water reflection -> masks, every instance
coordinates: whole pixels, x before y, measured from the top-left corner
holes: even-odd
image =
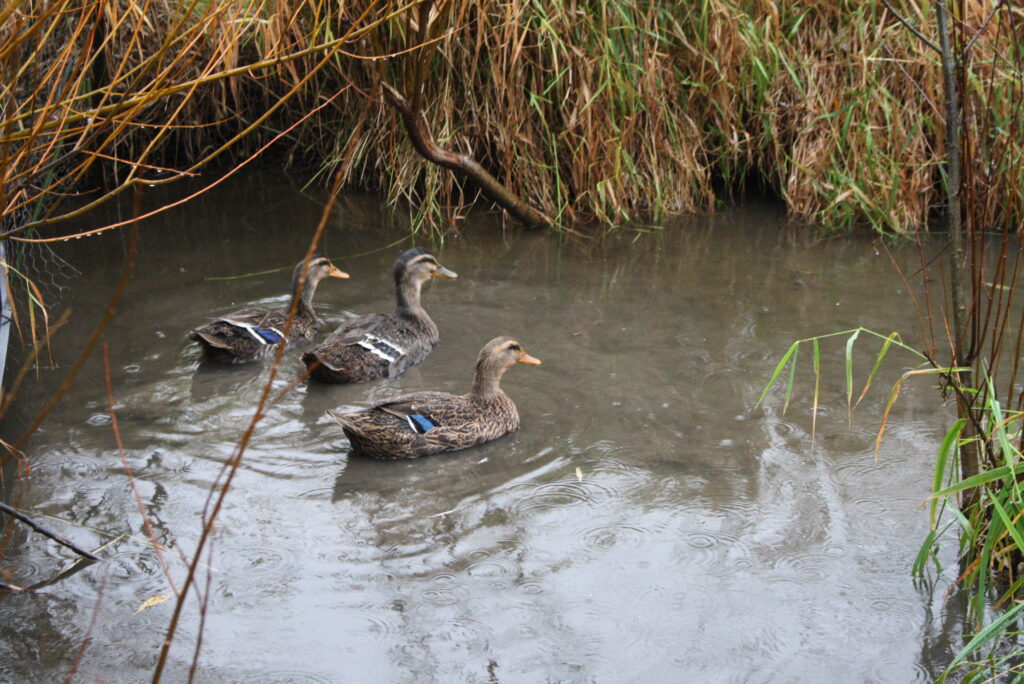
[[[825,349],[817,434],[810,438],[811,374],[803,367],[790,411],[783,416],[781,393],[754,408],[765,379],[793,339],[862,325],[913,334],[911,305],[894,294],[902,285],[867,240],[815,241],[788,227],[772,207],[758,205],[657,230],[562,243],[548,234],[506,232],[482,217],[437,250],[461,278],[426,295],[443,340],[428,360],[399,377],[356,387],[295,383],[303,369],[296,350],[287,353],[218,525],[208,579],[209,610],[202,654],[202,681],[916,681],[935,674],[962,631],[956,607],[943,604],[944,589],[920,590],[908,575],[928,521],[916,508],[930,487],[930,457],[945,428],[928,388],[906,388],[876,463],[872,443],[885,392],[873,392],[850,422],[845,415],[841,344]],[[289,267],[304,250],[319,204],[287,185],[264,179],[231,187],[143,230],[138,275],[108,336],[122,437],[142,498],[179,582],[210,487],[251,420],[271,366],[209,368],[183,334],[217,310],[282,298],[280,273],[217,282],[204,279]],[[112,559],[49,589],[46,597],[0,597],[0,679],[47,682],[67,674],[101,593],[96,629],[80,670],[84,679],[146,679],[167,624],[170,603],[135,613],[147,598],[169,592],[151,549],[127,539],[112,547]],[[467,390],[479,346],[501,333],[514,335],[546,363],[530,373],[509,374],[502,385],[520,407],[521,431],[480,447],[405,463],[349,458],[346,440],[325,409],[356,409],[415,389]],[[145,535],[111,432],[98,364],[93,364],[29,447],[34,470],[22,506],[74,521],[76,541],[99,546],[105,534]],[[317,298],[328,331],[352,315],[392,308],[389,265],[409,241],[385,225],[397,215],[366,198],[347,197],[325,238],[324,250],[353,278]],[[55,360],[66,367],[117,277],[119,237],[61,247],[83,272],[72,293],[78,328],[64,332]],[[62,551],[22,536],[13,577],[36,576],[59,561]],[[184,673],[198,626],[192,618],[172,652],[174,672]],[[39,402],[56,374],[21,398]],[[894,364],[875,384],[882,389],[901,372]],[[40,653],[34,644],[44,636],[59,647]]]

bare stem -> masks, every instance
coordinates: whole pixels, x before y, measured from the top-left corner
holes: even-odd
[[[428,161],[461,173],[473,181],[488,198],[501,206],[527,227],[551,227],[556,224],[551,218],[514,194],[470,156],[442,149],[432,139],[422,115],[401,93],[388,83],[381,83],[388,101],[401,115],[411,142],[418,152]]]

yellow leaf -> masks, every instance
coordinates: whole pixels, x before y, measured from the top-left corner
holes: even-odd
[[[142,604],[138,609],[135,614],[137,614],[147,609],[160,604],[170,599],[170,595],[157,595],[149,598],[145,601]]]

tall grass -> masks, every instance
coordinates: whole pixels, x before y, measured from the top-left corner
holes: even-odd
[[[936,459],[929,532],[914,564],[914,573],[923,574],[948,534],[958,533],[959,554],[958,583],[969,599],[968,630],[975,632],[942,675],[943,680],[953,675],[970,680],[1024,679],[1024,649],[1017,645],[1020,605],[1024,597],[1024,429],[1024,396],[1020,383],[1021,359],[1024,352],[1024,322],[1016,300],[1024,254],[1019,235],[1019,197],[1010,188],[1019,187],[1018,162],[1007,160],[1020,154],[1004,136],[1018,133],[1022,93],[1019,40],[1006,41],[1020,25],[1020,10],[1001,3],[935,1],[932,11],[912,15],[894,14],[925,53],[937,56],[942,64],[907,77],[915,89],[924,96],[942,79],[944,118],[923,122],[929,127],[942,126],[934,137],[948,146],[936,157],[937,168],[943,172],[949,242],[935,255],[917,233],[921,268],[904,276],[920,318],[923,351],[918,354],[927,367],[907,373],[894,387],[882,421],[881,438],[888,412],[905,378],[922,372],[938,377],[944,394],[952,395],[959,416],[944,438]],[[776,383],[802,343],[813,344],[816,373],[820,337],[797,342],[780,363],[770,382]],[[974,53],[987,35],[997,51]],[[851,382],[850,354],[856,332],[847,343],[847,384]],[[990,193],[997,184],[1006,182],[1002,199]],[[940,32],[937,41],[928,34],[931,26]],[[990,604],[1003,612],[992,619]],[[792,391],[792,370],[786,396]]]
[[[475,196],[474,188],[420,158],[407,141],[397,116],[382,103],[378,82],[385,79],[418,100],[440,145],[475,157],[507,186],[563,224],[592,219],[613,223],[713,208],[716,201],[754,181],[784,199],[792,214],[838,228],[865,223],[885,232],[906,233],[927,225],[941,203],[942,87],[936,57],[879,3],[841,2],[781,3],[770,0],[563,0],[436,0],[420,21],[422,1],[362,0],[334,4],[325,0],[100,0],[84,4],[14,0],[0,11],[0,157],[4,162],[0,207],[7,229],[45,225],[61,216],[64,192],[94,189],[93,202],[139,178],[157,182],[246,157],[340,91],[338,98],[286,134],[280,158],[305,160],[330,171],[343,165],[345,182],[375,187],[418,208],[421,222],[435,228],[450,226]],[[970,75],[962,81],[977,106],[967,111],[969,196],[984,226],[1016,226],[1022,217],[1021,10],[1009,5],[983,25],[995,0],[962,0],[956,18],[972,41]],[[927,0],[903,0],[894,4],[905,17],[929,16]]]

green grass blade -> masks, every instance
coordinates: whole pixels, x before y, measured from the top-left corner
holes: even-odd
[[[813,356],[813,368],[815,379],[815,384],[813,396],[812,417],[812,445],[816,432],[816,423],[818,411],[820,392],[820,381],[821,377],[820,370],[820,343],[818,338],[814,338],[812,342]]]
[[[933,494],[941,490],[950,454],[966,423],[966,419],[959,419],[953,425],[945,436],[939,450],[935,470],[933,485]],[[939,502],[939,498],[934,498],[931,503],[930,526],[933,531],[936,527],[937,517],[936,513]]]
[[[951,662],[946,671],[947,673],[983,644],[999,634],[1001,634],[1005,627],[1012,623],[1016,618],[1018,614],[1024,607],[1024,603],[1019,603],[998,618],[976,634],[964,647]]]
[[[1000,467],[978,474],[960,481],[940,491],[933,494],[931,498],[937,498],[951,495],[965,490],[983,485],[1006,477],[1011,474],[1010,468],[1006,466],[1000,466]]]
[[[997,494],[990,492],[992,504],[1007,531],[1010,535],[1016,544],[1018,549],[1024,550],[1024,537],[1022,537],[1021,532],[1011,520],[1000,500]]]
[[[885,338],[882,347],[877,356],[873,367],[862,391],[855,405],[859,405],[867,393],[873,381],[876,376],[885,357],[889,349],[895,338],[898,338],[898,334],[894,332]]]
[[[760,405],[784,369],[787,363],[794,354],[800,343],[799,341],[793,343],[784,355],[778,364],[755,405],[755,407]]]
[[[853,376],[853,360],[852,356],[853,348],[857,338],[860,333],[859,329],[848,338],[846,345],[845,356],[846,386],[848,414],[852,413]]]
[[[792,396],[792,392],[795,382],[795,375],[797,364],[799,350],[799,346],[797,346],[793,354],[788,379],[784,401],[783,410],[783,414],[785,414],[788,408]]]
[[[924,574],[925,565],[930,555],[933,553],[935,544],[938,537],[938,530],[932,528],[926,537],[914,561],[912,568],[912,575],[918,577]]]

